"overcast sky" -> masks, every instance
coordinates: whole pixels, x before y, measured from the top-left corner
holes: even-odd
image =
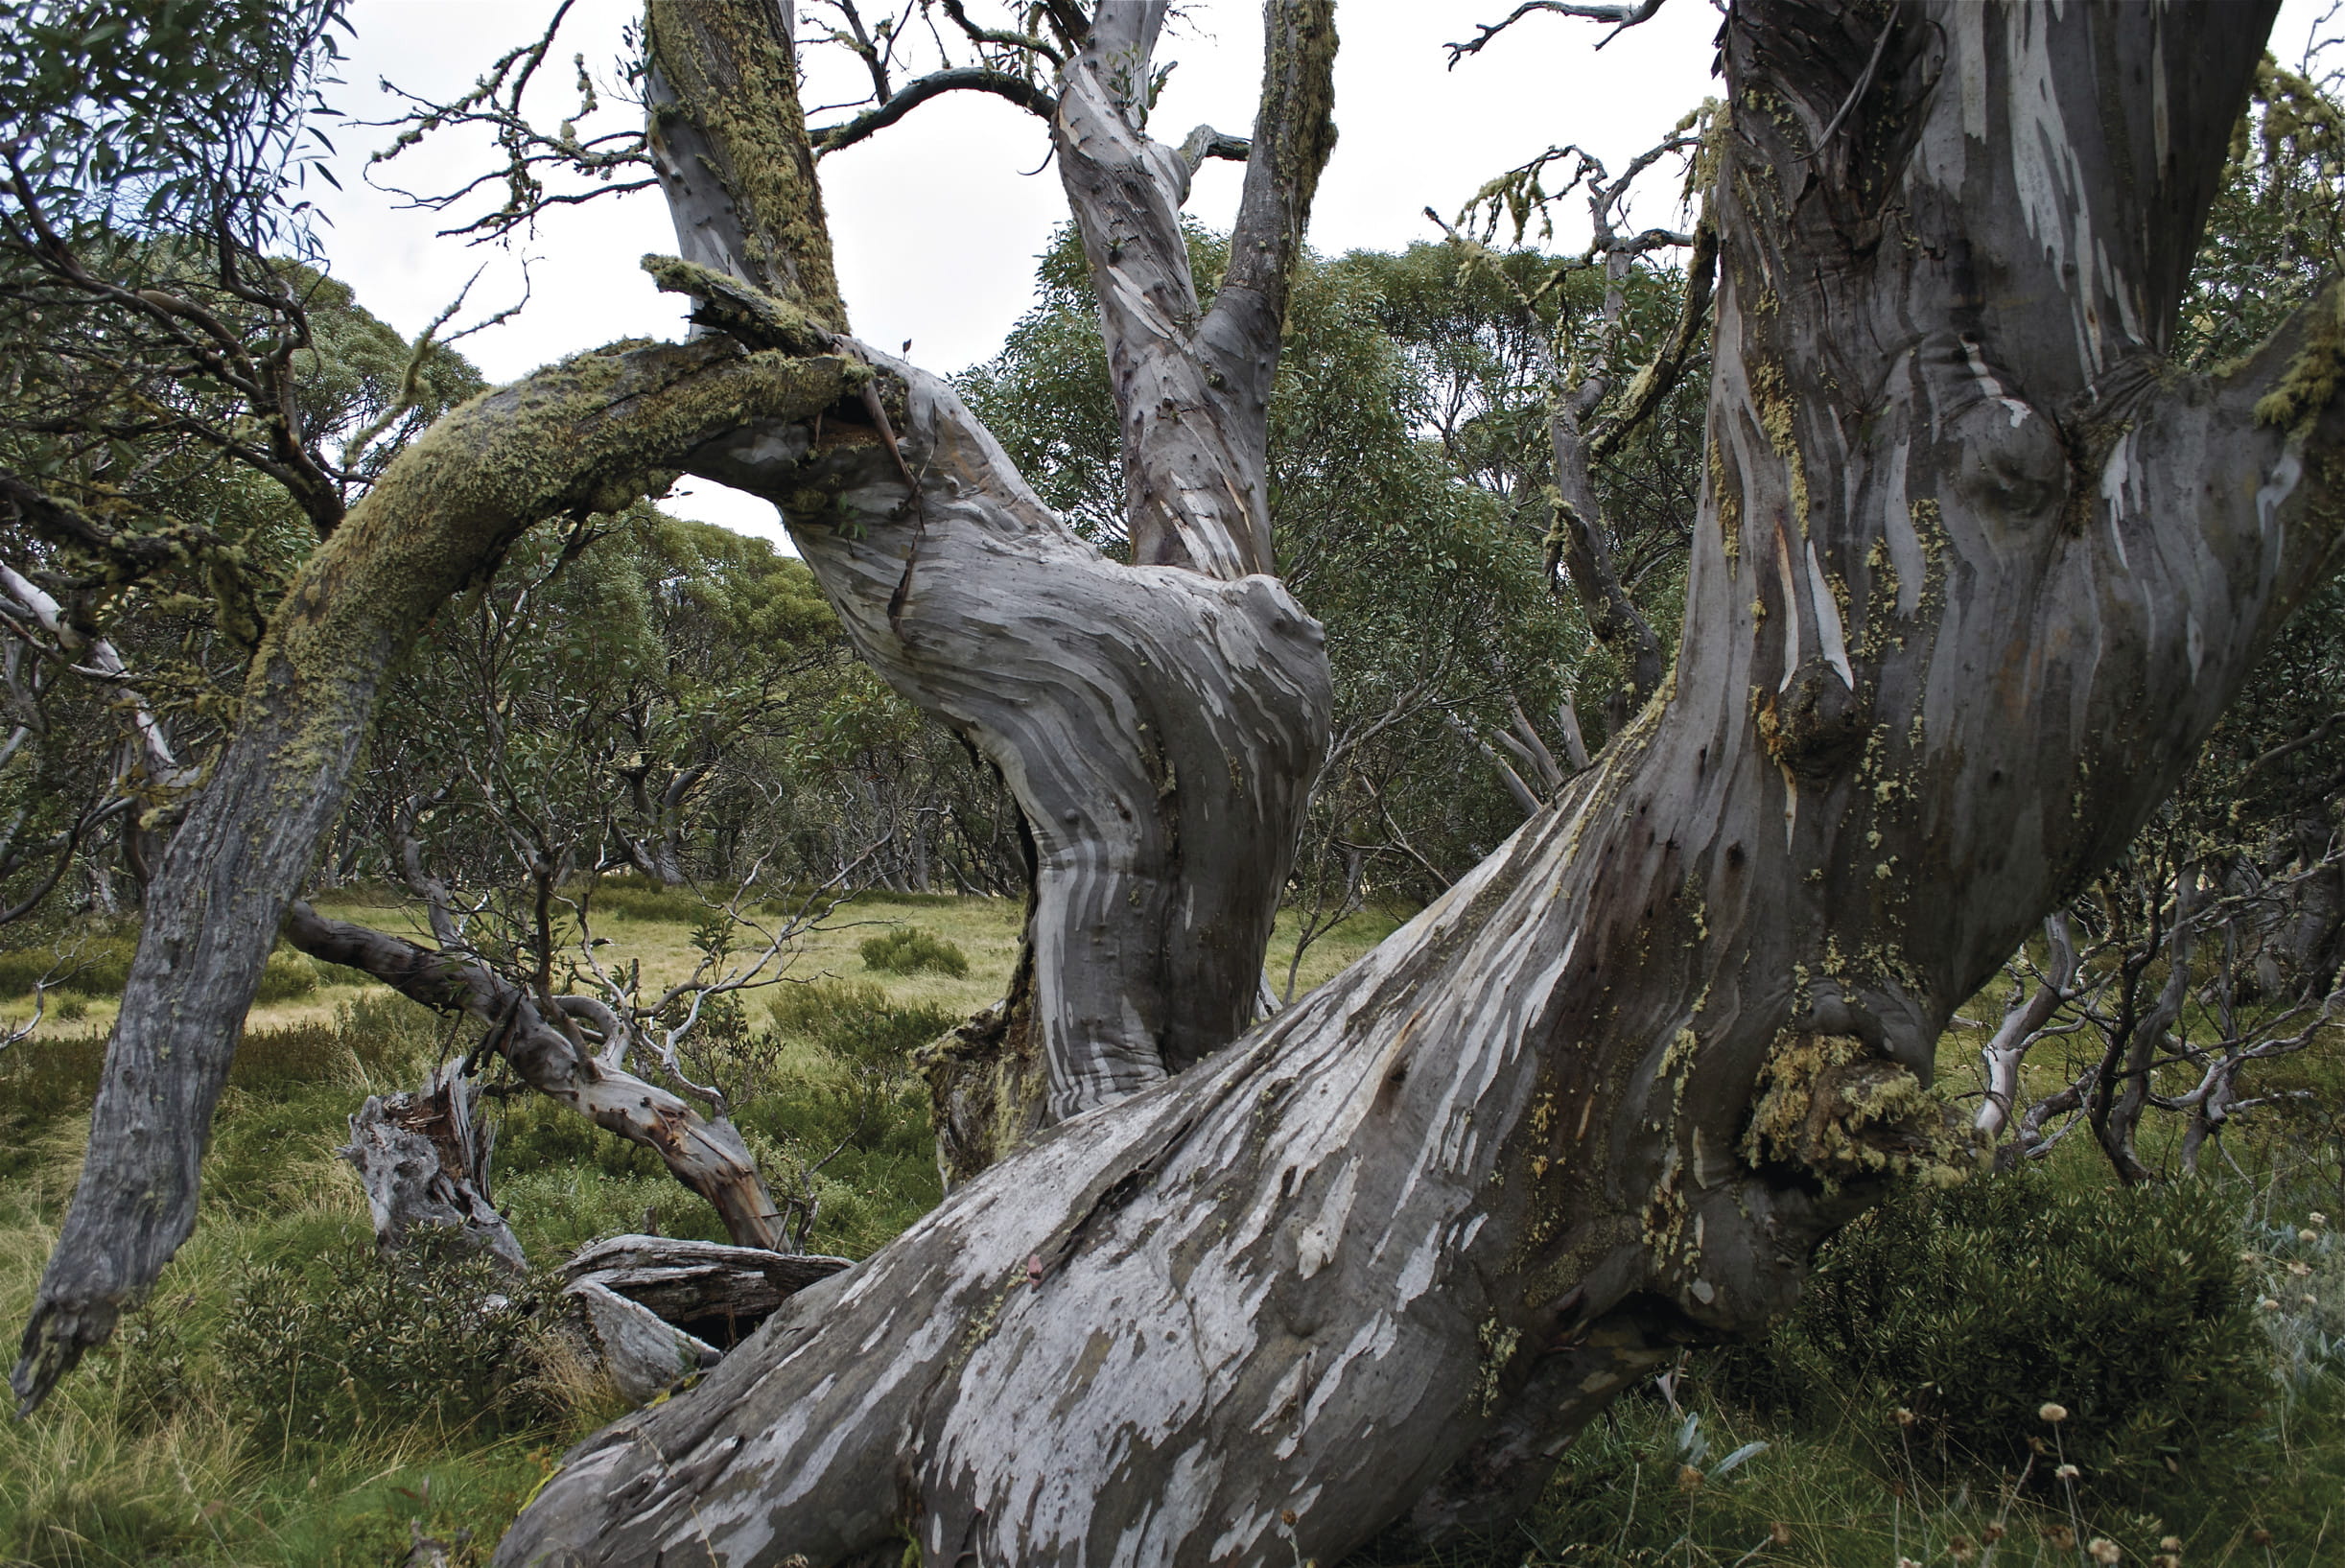
[[[1442,45],[1513,11],[1512,0],[1343,0],[1336,84],[1339,140],[1312,213],[1310,242],[1322,251],[1399,247],[1436,234],[1421,208],[1453,214],[1483,181],[1558,143],[1578,143],[1615,163],[1652,145],[1718,86],[1710,74],[1719,14],[1708,0],[1668,0],[1655,19],[1595,47],[1609,30],[1588,21],[1536,15],[1451,71]],[[997,99],[966,92],[931,102],[890,129],[820,164],[842,286],[856,334],[889,350],[909,339],[916,363],[948,373],[991,355],[1030,299],[1034,261],[1067,210],[1059,182],[1041,122]],[[363,157],[388,131],[338,129],[344,192],[318,191],[332,266],[370,310],[411,336],[485,268],[468,301],[472,317],[519,299],[525,260],[531,302],[519,316],[460,345],[494,382],[621,337],[677,335],[683,303],[656,293],[636,264],[644,252],[674,250],[673,233],[656,191],[606,199],[552,216],[509,248],[435,239],[448,219],[400,207],[363,178]],[[359,0],[338,105],[356,120],[392,113],[379,80],[443,100],[462,91],[498,54],[538,34],[553,8],[550,0]],[[1243,135],[1251,127],[1259,68],[1259,0],[1191,0],[1158,59],[1179,61],[1153,116],[1159,135],[1175,140],[1199,122]],[[578,0],[545,72],[547,125],[571,109],[572,55],[582,51],[604,83],[640,0]],[[485,142],[446,135],[375,173],[376,182],[439,190],[487,166]],[[690,480],[670,509],[779,539],[772,508],[748,497]],[[1200,175],[1189,210],[1223,228],[1234,212],[1240,166],[1216,160]],[[2289,59],[2326,0],[2288,0],[2273,43]],[[809,52],[810,105],[853,64],[838,50]],[[1670,220],[1666,204],[1640,209],[1648,222]]]

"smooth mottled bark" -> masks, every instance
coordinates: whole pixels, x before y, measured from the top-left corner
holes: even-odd
[[[504,1564],[898,1560],[1042,1564],[1329,1561],[1407,1513],[1429,1533],[1500,1521],[1534,1497],[1560,1445],[1616,1391],[1681,1341],[1755,1332],[1794,1299],[1812,1246],[1901,1169],[1952,1175],[1974,1160],[1968,1135],[1925,1087],[1941,1027],[2030,927],[2126,843],[2340,547],[2344,298],[2333,287],[2250,361],[2212,379],[2181,375],[2161,355],[2271,6],[2196,4],[2142,12],[1939,3],[1888,8],[1742,0],[1724,34],[1732,106],[1715,201],[1722,249],[1707,474],[1678,667],[1652,705],[1505,847],[1365,961],[1188,1073],[1062,1128],[964,1185],[895,1245],[792,1301],[698,1387],[575,1449],[500,1548]]]
[[[796,360],[715,339],[690,345],[624,345],[565,362],[457,409],[400,456],[295,576],[250,667],[237,732],[187,812],[153,882],[94,1110],[88,1159],[39,1291],[11,1383],[28,1409],[142,1296],[194,1225],[199,1162],[212,1113],[267,954],[320,836],[340,809],[382,677],[431,614],[454,593],[493,569],[514,537],[549,515],[615,509],[666,483],[681,455],[749,413],[800,414],[833,404],[856,384],[860,368],[838,359]]]
[[[1150,1087],[1229,1042],[1251,1021],[1276,907],[1326,737],[1332,695],[1319,627],[1272,576],[1265,484],[1268,395],[1304,215],[1333,136],[1328,115],[1334,35],[1326,0],[1275,0],[1262,97],[1230,268],[1211,312],[1201,310],[1178,214],[1194,165],[1220,138],[1193,139],[1188,153],[1146,137],[1142,103],[1164,5],[1103,6],[1063,78],[1052,132],[1095,275],[1124,434],[1134,566],[1112,562],[1049,513],[946,386],[910,366],[855,346],[880,373],[880,392],[863,417],[750,424],[694,456],[692,471],[774,500],[857,650],[899,692],[951,728],[1001,771],[1025,819],[1035,856],[1025,952],[1006,1002],[930,1055],[946,1174],[973,1174],[1040,1128]],[[746,237],[788,228],[759,214],[786,208],[806,244],[829,254],[810,184],[739,181],[722,160],[673,158],[662,173],[687,258],[817,316],[825,307],[803,287],[821,268],[778,269]],[[669,62],[660,33],[655,129],[680,145],[746,122],[798,123],[783,44],[742,6],[690,7],[706,35],[731,40],[728,75]],[[704,295],[703,321],[739,321],[701,279],[672,285]]]

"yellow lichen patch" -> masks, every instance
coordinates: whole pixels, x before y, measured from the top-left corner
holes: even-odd
[[[1975,1166],[1974,1143],[1966,1128],[1906,1067],[1872,1052],[1862,1040],[1846,1035],[1786,1032],[1778,1038],[1760,1073],[1761,1093],[1741,1151],[1749,1163],[1791,1165],[1814,1175],[1831,1191],[1851,1179],[1910,1173],[1952,1185]]]
[[[2306,338],[2278,385],[2256,404],[2257,422],[2281,428],[2293,436],[2302,436],[2333,399],[2345,375],[2345,288],[2332,283],[2323,299],[2306,313]]]
[[[1479,1326],[1481,1352],[1475,1387],[1475,1400],[1480,1414],[1486,1416],[1493,1414],[1499,1399],[1503,1375],[1521,1340],[1520,1330],[1489,1319]]]

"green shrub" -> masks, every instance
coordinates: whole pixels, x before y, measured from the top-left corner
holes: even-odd
[[[85,1109],[91,1104],[103,1066],[106,1041],[104,1037],[85,1035],[61,1039],[35,1037],[0,1054],[0,1103],[34,1119]]]
[[[137,941],[134,935],[66,938],[0,953],[0,996],[29,996],[37,983],[54,973],[53,993],[87,997],[118,997],[125,986]],[[320,983],[320,967],[305,955],[281,946],[268,956],[255,1000],[266,1003],[310,995]],[[363,977],[335,965],[338,976]]]
[[[404,1079],[420,1073],[462,1041],[468,1044],[479,1026],[466,1019],[451,1018],[392,992],[381,989],[337,1005],[334,1026],[354,1057],[367,1071],[387,1079]]]
[[[315,993],[319,983],[317,968],[308,956],[293,949],[281,947],[268,954],[254,998],[256,1004],[294,999]]]
[[[1729,1398],[1827,1423],[1845,1416],[1917,1458],[1969,1459],[2017,1472],[2033,1455],[2038,1475],[2052,1465],[2029,1442],[2053,1438],[2037,1411],[2054,1401],[2072,1413],[2058,1434],[2065,1458],[2084,1466],[2087,1484],[2146,1485],[2249,1420],[2274,1393],[2266,1347],[2249,1308],[2235,1213],[2213,1182],[2186,1182],[2125,1191],[2066,1184],[2058,1174],[2037,1170],[1975,1180],[1955,1189],[1906,1188],[1822,1247],[1799,1307],[1765,1343],[1721,1352],[1712,1378]],[[1902,1408],[1917,1418],[1901,1439],[1888,1417]]]
[[[687,887],[668,887],[649,878],[634,873],[603,878],[593,883],[590,910],[598,919],[616,917],[631,920],[697,925],[710,916],[705,900]],[[571,891],[568,896],[583,901],[589,890],[583,886]]]
[[[867,968],[906,975],[926,971],[941,972],[956,978],[967,976],[970,963],[964,951],[955,944],[915,926],[905,926],[862,942],[859,950]]]
[[[135,934],[96,936],[83,933],[0,952],[0,996],[29,996],[37,983],[54,975],[53,990],[89,996],[117,996],[124,987],[135,943]]]
[[[422,1425],[500,1431],[522,1429],[552,1413],[530,1384],[538,1366],[534,1314],[554,1297],[548,1278],[516,1281],[478,1255],[457,1255],[424,1237],[407,1256],[381,1261],[361,1246],[335,1250],[305,1271],[276,1263],[258,1264],[246,1274],[213,1346],[227,1392],[246,1412],[265,1442],[340,1442],[364,1430]]]
[[[872,983],[825,980],[783,985],[769,1006],[776,1030],[785,1036],[805,1040],[848,1062],[902,1068],[913,1052],[958,1024],[962,1018],[951,1010],[928,1004],[901,1004],[891,999],[883,988]]]
[[[305,1022],[283,1027],[248,1029],[240,1040],[230,1068],[229,1083],[246,1090],[263,1093],[292,1086],[330,1084],[350,1081],[355,1062],[351,1048],[340,1028],[322,1022]]]

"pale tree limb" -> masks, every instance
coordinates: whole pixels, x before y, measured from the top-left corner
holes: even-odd
[[[1190,171],[1180,151],[1148,139],[1141,125],[1162,4],[1102,7],[1062,77],[1054,132],[1069,195],[1093,261],[1124,431],[1136,564],[1111,563],[1046,511],[950,389],[907,365],[855,346],[882,375],[861,419],[748,428],[698,455],[694,471],[775,499],[858,652],[917,706],[949,725],[1003,773],[1036,844],[1035,900],[1013,996],[936,1065],[944,1166],[955,1177],[979,1168],[1039,1127],[1146,1088],[1228,1042],[1253,1018],[1259,969],[1332,706],[1319,628],[1272,578],[1265,497],[1267,398],[1302,222],[1327,145],[1333,34],[1323,0],[1281,0],[1272,9],[1269,58],[1239,221],[1242,241],[1213,312],[1200,312],[1178,211]],[[809,279],[829,278],[828,243],[809,164],[784,157],[746,185],[724,155],[665,162],[680,244],[700,271],[672,281],[704,300],[700,320],[754,335],[772,313],[707,276],[717,273],[826,325],[844,315]],[[741,7],[700,5],[673,27],[655,7],[652,97],[665,105],[654,142],[715,146],[743,119],[796,124],[785,48]],[[801,251],[791,272],[751,242],[753,233],[785,237]]]
[[[2274,344],[2218,382],[2175,376],[2159,351],[2272,6],[2166,8],[2151,28],[2094,7],[2039,15],[2026,39],[1960,2],[1903,12],[1875,86],[1819,159],[1808,153],[1878,43],[1878,13],[1740,0],[1725,29],[1735,120],[1723,155],[1711,480],[1696,539],[1677,679],[1512,841],[1361,963],[1185,1074],[1056,1130],[974,1180],[861,1267],[797,1299],[698,1387],[575,1448],[499,1549],[500,1563],[861,1562],[912,1546],[923,1562],[1253,1564],[1340,1558],[1406,1512],[1427,1532],[1493,1527],[1531,1505],[1574,1432],[1688,1340],[1757,1332],[1794,1299],[1813,1245],[1880,1194],[1891,1174],[1968,1168],[1976,1153],[1926,1085],[1943,1025],[2035,924],[2140,830],[2290,611],[2333,569],[2340,545],[2337,292],[2297,316]],[[1913,246],[1883,246],[1864,222],[1871,192],[1917,228]],[[2040,115],[2035,138],[1969,134],[1984,113]],[[2126,139],[2153,94],[2169,115],[2161,151]],[[1895,134],[1908,155],[1855,171],[1843,157]],[[2066,256],[2108,257],[2099,276],[2071,278]],[[2048,148],[2074,179],[2038,184]]]
[[[2008,1010],[1993,1036],[1981,1048],[1985,1086],[1984,1098],[1973,1121],[1982,1137],[1995,1138],[2007,1123],[2015,1107],[2024,1061],[2060,1007],[2069,1000],[2077,969],[2077,954],[2065,911],[2047,917],[2044,926],[2049,959],[2037,984]]]

